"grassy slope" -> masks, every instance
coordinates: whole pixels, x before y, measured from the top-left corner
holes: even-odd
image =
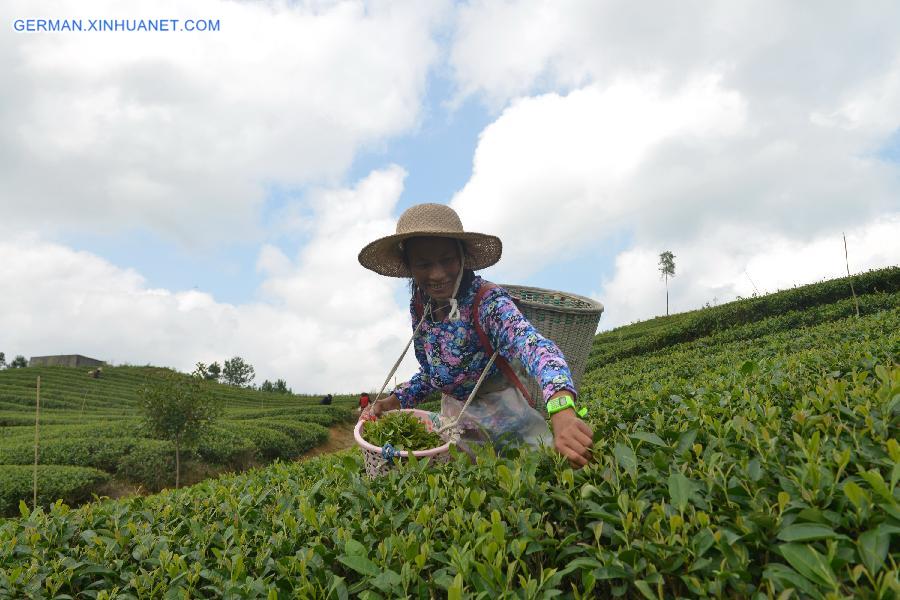
[[[795,597],[895,597],[898,592],[900,447],[896,441],[900,416],[900,314],[895,297],[883,296],[862,319],[842,317],[844,297],[825,298],[838,284],[828,281],[795,297],[766,297],[762,303],[720,307],[625,328],[597,337],[605,358],[586,375],[583,392],[596,433],[595,465],[574,473],[550,454],[533,452],[501,459],[484,454],[475,465],[464,460],[442,467],[417,465],[371,483],[361,475],[359,454],[351,452],[302,464],[282,465],[149,498],[93,505],[71,513],[61,507],[0,525],[0,575],[0,593],[78,593],[90,585],[145,597],[180,588],[195,596],[214,597],[231,592],[248,597],[429,596],[459,593],[488,596],[546,597],[557,592],[566,597],[674,597],[678,596],[777,597],[792,589]],[[718,325],[698,336],[697,322]]]

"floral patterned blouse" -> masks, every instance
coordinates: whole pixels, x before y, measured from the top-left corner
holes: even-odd
[[[403,408],[410,408],[434,391],[439,390],[462,401],[466,400],[490,358],[480,343],[472,318],[474,299],[484,280],[476,275],[469,287],[458,294],[460,321],[452,322],[447,319],[435,323],[427,317],[414,341],[414,350],[421,369],[409,381],[399,385],[393,392],[399,399]],[[521,313],[506,290],[496,286],[484,295],[480,304],[478,318],[490,342],[508,362],[518,358],[527,372],[540,382],[545,403],[554,393],[565,389],[575,394],[573,378],[561,352],[554,342],[540,335]],[[414,329],[419,319],[413,298],[409,304]],[[488,376],[494,375],[500,370],[495,361]]]

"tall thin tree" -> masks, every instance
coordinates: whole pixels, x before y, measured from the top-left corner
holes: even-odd
[[[659,268],[661,275],[665,280],[666,286],[666,315],[669,316],[669,305],[668,282],[668,277],[675,277],[675,271],[674,254],[670,251],[664,251],[659,256]]]

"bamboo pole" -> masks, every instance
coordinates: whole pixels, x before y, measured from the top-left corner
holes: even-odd
[[[845,263],[852,293],[855,305],[856,315],[858,319],[860,315],[859,312],[858,302],[853,285],[852,277],[850,274],[848,256],[846,235],[842,232],[845,250]]]
[[[746,276],[747,276],[750,281],[752,286],[753,286],[755,294],[758,296],[759,292],[756,286],[755,287],[755,283],[752,279],[746,269],[744,271]]]
[[[36,391],[35,429],[34,454],[33,483],[33,509],[37,509],[38,469],[39,447],[39,423],[40,401],[40,376],[37,376]]]

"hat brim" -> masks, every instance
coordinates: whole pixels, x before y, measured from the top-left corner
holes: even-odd
[[[387,236],[374,241],[364,247],[357,257],[362,266],[385,276],[398,277],[413,277],[404,261],[400,247],[400,243],[407,239],[417,237],[440,237],[464,241],[466,258],[464,267],[474,270],[484,269],[498,262],[502,254],[502,242],[498,237],[486,234],[471,232],[451,233],[444,231],[420,231]]]

